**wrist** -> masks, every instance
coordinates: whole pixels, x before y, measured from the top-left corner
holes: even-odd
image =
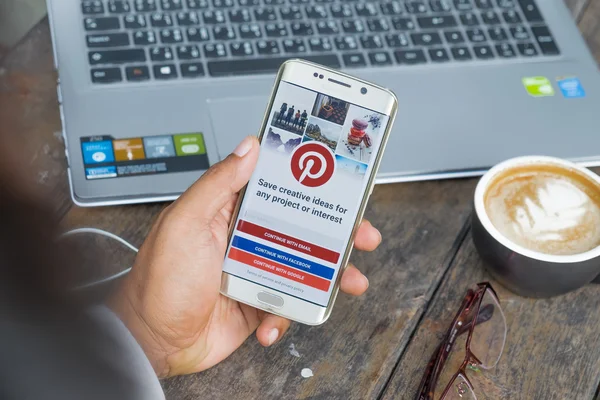
[[[169,366],[167,361],[168,355],[164,348],[160,343],[159,339],[145,320],[141,312],[140,303],[137,299],[133,299],[128,295],[126,290],[119,289],[107,300],[107,306],[115,313],[130,332],[142,349],[152,366],[156,374],[160,379],[169,376]]]

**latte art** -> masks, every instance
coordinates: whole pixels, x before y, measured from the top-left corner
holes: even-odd
[[[581,173],[550,165],[542,165],[516,167],[505,171],[492,181],[485,195],[485,209],[492,223],[502,234],[515,243],[534,251],[554,255],[564,255],[579,254],[600,246],[600,187],[594,182]]]

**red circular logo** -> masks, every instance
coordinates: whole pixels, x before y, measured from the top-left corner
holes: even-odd
[[[333,175],[335,168],[335,159],[331,150],[326,146],[317,142],[307,142],[297,147],[294,151],[291,158],[291,171],[296,180],[305,186],[312,187],[318,187],[323,185],[329,181]]]

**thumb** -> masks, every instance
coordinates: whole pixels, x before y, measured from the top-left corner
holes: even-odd
[[[260,148],[257,138],[253,136],[247,136],[227,158],[209,168],[174,204],[178,211],[184,214],[199,218],[213,219],[216,214],[247,184],[256,166]]]

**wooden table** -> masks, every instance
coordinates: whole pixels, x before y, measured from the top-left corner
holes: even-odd
[[[370,254],[354,253],[354,261],[368,276],[371,284],[368,294],[360,298],[340,296],[330,320],[320,328],[294,324],[284,339],[273,348],[265,349],[252,337],[226,361],[205,373],[165,380],[163,384],[168,399],[303,399],[307,398],[330,399],[409,399],[413,397],[428,359],[440,341],[469,284],[490,279],[473,247],[469,231],[469,218],[475,179],[377,186],[366,216],[383,232],[384,242],[377,252]],[[591,285],[567,295],[547,300],[532,300],[519,297],[496,285],[506,315],[509,333],[504,353],[496,369],[479,374],[487,390],[478,397],[494,399],[600,399],[600,287]],[[69,198],[60,128],[48,25],[45,19],[0,62],[0,119],[2,126],[28,146],[25,154],[39,183],[55,201],[57,214],[65,226],[92,226],[107,229],[140,246],[154,218],[165,205],[159,204],[90,209],[75,208]],[[596,57],[600,61],[600,0],[566,0]],[[124,259],[120,255],[109,260],[101,267],[82,267],[82,277],[91,278],[115,271],[132,262],[131,254]],[[303,368],[310,368],[315,375],[305,380],[300,373]],[[301,357],[293,356],[289,350],[292,344]],[[90,251],[99,241],[86,243]]]

